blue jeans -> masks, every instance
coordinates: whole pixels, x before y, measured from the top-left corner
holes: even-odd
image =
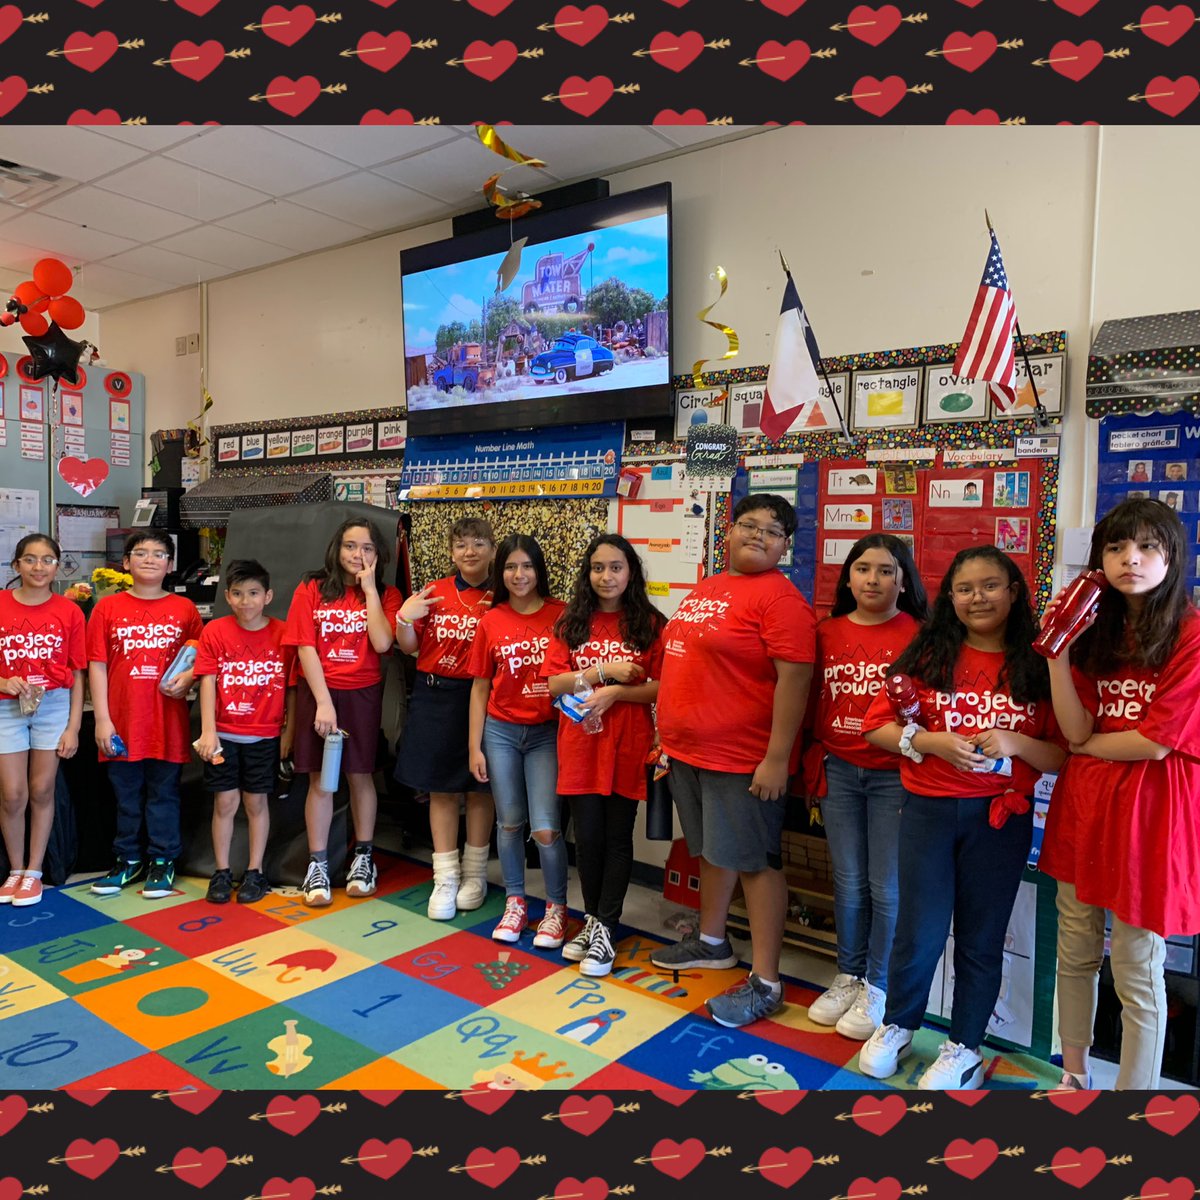
[[[829,753],[826,759],[827,795],[820,802],[833,870],[839,972],[865,978],[872,985],[886,992],[889,963],[898,909],[898,848],[903,790],[897,770],[858,767]]]
[[[988,824],[989,798],[943,798],[907,793],[900,820],[899,859],[900,902],[884,1020],[905,1029],[919,1029],[928,1004],[930,985],[953,920],[955,934],[953,963],[955,976],[950,1039],[973,1049],[981,1043],[1001,985],[1005,936],[1032,838],[1032,806],[1024,815],[1011,815],[999,831]]]
[[[140,860],[146,856],[142,839],[143,819],[149,857],[166,859],[173,862],[182,852],[180,825],[180,779],[183,765],[151,759],[144,759],[132,762],[113,760],[107,764],[109,779],[117,800],[117,829],[114,845],[114,854],[129,861]]]
[[[529,726],[486,717],[482,742],[497,815],[497,846],[506,892],[509,896],[525,895],[524,825],[527,821],[532,832],[549,831],[556,835],[548,846],[536,840],[548,900],[558,904],[566,904],[567,874],[567,854],[560,827],[560,806],[557,794],[557,720]]]

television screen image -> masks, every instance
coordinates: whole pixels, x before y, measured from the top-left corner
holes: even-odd
[[[525,218],[513,224],[510,236],[527,243],[513,250],[507,225],[401,253],[407,402],[411,435],[503,428],[669,413],[670,398],[670,224],[668,188],[661,186]]]

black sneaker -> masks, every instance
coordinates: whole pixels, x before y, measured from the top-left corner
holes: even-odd
[[[148,869],[144,860],[130,860],[118,859],[112,870],[105,876],[95,881],[91,887],[92,893],[99,895],[111,895],[119,893],[123,888],[144,878]]]
[[[232,875],[229,868],[215,870],[211,878],[206,895],[206,900],[212,903],[221,904],[228,903],[231,898],[233,890]]]
[[[349,897],[365,897],[375,893],[377,885],[377,869],[373,861],[373,855],[369,849],[355,852],[347,875],[346,892]]]
[[[581,973],[590,977],[605,977],[611,972],[615,956],[615,952],[608,927],[598,919],[593,924],[586,953],[580,964]]]
[[[252,903],[262,898],[271,891],[271,886],[263,873],[255,869],[247,869],[237,891],[237,903],[242,904]]]
[[[686,938],[675,944],[655,950],[650,957],[651,963],[656,967],[674,970],[709,969],[730,969],[737,965],[737,957],[727,937],[720,945],[711,945],[702,941],[698,935]]]
[[[156,858],[151,863],[147,880],[142,889],[143,899],[159,899],[172,895],[175,891],[174,885],[175,869],[174,863],[166,859]]]

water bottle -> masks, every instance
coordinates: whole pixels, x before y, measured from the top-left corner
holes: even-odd
[[[971,769],[977,773],[992,773],[1004,776],[1012,776],[1012,759],[1008,757],[1003,757],[998,759],[986,758],[984,764]]]
[[[188,640],[181,647],[172,663],[161,679],[159,684],[160,690],[165,690],[176,677],[192,667],[196,658],[199,643],[195,640]]]
[[[908,675],[896,674],[889,677],[884,685],[898,722],[904,725],[921,722],[921,709],[920,700],[914,682]]]
[[[338,788],[340,778],[343,744],[348,735],[344,730],[334,729],[330,734],[326,735],[320,774],[319,785],[322,790],[334,794]]]
[[[1057,659],[1070,641],[1092,623],[1100,597],[1108,586],[1107,577],[1100,570],[1089,570],[1081,574],[1060,593],[1055,611],[1032,643],[1033,650],[1047,658]]]
[[[580,726],[585,733],[594,734],[603,730],[603,721],[599,714],[590,713],[582,706],[594,692],[581,673],[576,678],[574,693],[563,693],[554,702],[554,706],[571,720]]]
[[[111,754],[107,757],[127,757],[128,753],[128,748],[118,733],[115,730],[110,740]]]

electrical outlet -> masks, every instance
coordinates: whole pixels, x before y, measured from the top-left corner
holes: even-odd
[[[195,333],[191,335],[188,335],[186,343],[188,353],[195,353],[199,351],[199,334]]]
[[[188,350],[188,340],[186,336],[180,336],[175,339],[175,352],[177,356],[183,356],[187,354]]]

